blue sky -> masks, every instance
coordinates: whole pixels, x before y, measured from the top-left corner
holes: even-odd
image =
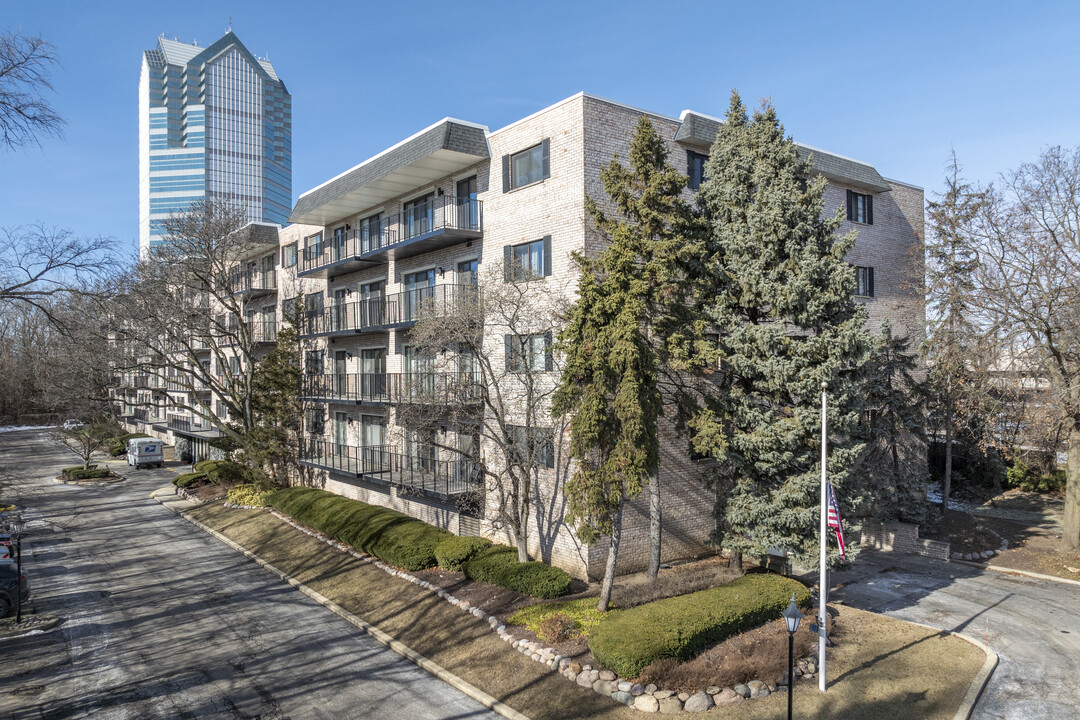
[[[63,65],[54,72],[53,106],[68,120],[65,138],[13,151],[0,149],[0,226],[41,221],[87,235],[111,235],[133,252],[138,243],[137,89],[142,50],[154,48],[159,34],[206,46],[225,32],[231,15],[233,30],[254,54],[271,59],[293,97],[294,197],[447,115],[484,124],[494,130],[581,90],[672,117],[685,108],[721,116],[735,87],[749,104],[771,97],[789,134],[798,141],[872,163],[884,175],[937,191],[950,149],[955,148],[970,180],[988,181],[1004,170],[1035,158],[1047,145],[1080,145],[1080,3],[952,2],[591,2],[318,2],[86,2],[4,2],[0,30],[37,34],[55,45]]]

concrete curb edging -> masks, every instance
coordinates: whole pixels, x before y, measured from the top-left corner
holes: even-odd
[[[1046,574],[1038,573],[1005,567],[995,566],[984,563],[973,562],[965,560],[951,560],[950,562],[961,564],[971,567],[988,570],[1005,574],[1012,574],[1030,578],[1050,581],[1077,586],[1080,586],[1080,581],[1060,577]]]
[[[370,624],[342,607],[223,535],[190,516],[186,511],[170,507],[164,499],[158,497],[155,490],[151,497],[192,524],[238,552],[321,604],[342,618],[364,631],[377,641],[464,694],[509,720],[530,720],[528,717],[426,658],[375,626]]]
[[[110,478],[102,478],[82,480],[65,480],[62,475],[53,478],[52,482],[58,484],[63,484],[75,486],[108,485],[114,484],[127,480],[127,476],[113,473],[114,477]]]
[[[982,694],[999,662],[999,657],[995,651],[981,641],[967,635],[935,627],[924,623],[908,620],[902,621],[932,630],[936,632],[955,636],[983,651],[986,655],[985,661],[973,680],[952,720],[969,720]]]

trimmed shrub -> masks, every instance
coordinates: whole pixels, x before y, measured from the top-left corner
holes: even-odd
[[[1056,492],[1065,489],[1066,475],[1065,470],[1056,470],[1051,474],[1041,473],[1030,467],[1020,457],[1016,457],[1006,473],[1006,487],[1017,488],[1029,492]]]
[[[247,473],[246,469],[242,464],[226,460],[205,460],[195,464],[193,470],[198,473],[206,475],[210,482],[216,484],[235,484],[245,482]]]
[[[265,507],[266,503],[267,492],[258,490],[254,484],[241,484],[229,489],[226,494],[227,502],[243,506],[258,507]]]
[[[105,468],[98,469],[96,465],[92,465],[89,469],[84,469],[81,467],[68,468],[64,470],[64,474],[70,479],[76,480],[93,479],[107,477],[110,473],[109,469]]]
[[[173,480],[173,484],[180,488],[185,489],[200,481],[204,481],[208,479],[206,475],[201,473],[195,472],[197,473],[188,473],[179,475]]]
[[[807,607],[810,601],[810,591],[796,580],[775,575],[757,574],[744,576],[732,582],[715,588],[653,602],[609,615],[589,635],[589,648],[599,663],[623,677],[635,679],[648,664],[666,658],[687,661],[711,645],[780,617],[794,593],[798,606]]]
[[[374,556],[395,567],[413,571],[436,566],[435,546],[453,536],[448,532],[393,510],[360,502],[312,488],[287,488],[271,492],[266,500],[269,505],[300,522],[340,541]]]
[[[70,475],[75,472],[80,472],[84,470],[83,466],[79,465],[81,466],[76,466],[65,468],[61,471],[65,475]],[[91,470],[95,469],[99,466],[96,464],[89,464],[86,469]]]
[[[485,538],[469,536],[453,536],[441,542],[435,549],[435,554],[438,565],[444,569],[457,572],[462,570],[462,564],[474,556],[479,552],[491,546],[491,541]]]
[[[461,567],[468,578],[479,580],[511,589],[523,594],[542,599],[548,599],[568,594],[571,586],[571,577],[564,571],[541,562],[518,562],[516,549],[505,545],[495,545],[478,553]]]

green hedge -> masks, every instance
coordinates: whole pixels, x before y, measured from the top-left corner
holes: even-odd
[[[275,491],[266,498],[268,504],[298,521],[331,537],[376,557],[391,565],[407,570],[418,570],[434,567],[437,563],[434,548],[453,534],[393,510],[356,501],[317,489],[293,487]]]
[[[216,484],[232,484],[241,483],[247,480],[245,467],[238,463],[226,460],[204,460],[194,465],[193,471],[207,476],[210,482]]]
[[[179,475],[173,480],[173,484],[180,488],[187,488],[199,481],[206,480],[209,478],[203,473],[194,472],[196,473],[188,473]]]
[[[460,571],[464,563],[479,552],[491,546],[491,541],[485,538],[468,536],[453,536],[441,542],[435,549],[435,554],[438,565],[446,570],[455,571]]]
[[[536,598],[547,599],[569,594],[571,585],[571,577],[564,571],[541,562],[518,562],[516,549],[505,545],[495,545],[479,553],[464,564],[462,568],[467,578],[489,582]]]
[[[110,474],[109,469],[105,468],[98,469],[96,465],[92,465],[89,469],[84,469],[80,466],[64,469],[64,473],[68,478],[77,480],[103,478]]]
[[[71,473],[84,470],[83,466],[74,466],[62,469],[62,473],[66,475],[70,475]],[[86,469],[91,470],[95,469],[99,466],[96,464],[89,464]]]
[[[689,660],[711,645],[780,617],[780,613],[787,607],[794,591],[797,604],[805,608],[810,602],[810,591],[798,581],[776,575],[756,574],[744,576],[732,582],[715,588],[657,601],[619,612],[604,619],[589,635],[589,648],[599,664],[626,678],[636,678],[646,666],[660,659],[673,658],[682,661]]]

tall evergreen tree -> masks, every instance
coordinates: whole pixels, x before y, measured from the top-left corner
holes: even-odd
[[[927,332],[923,351],[929,362],[933,404],[932,409],[944,433],[945,463],[942,484],[942,511],[946,511],[952,486],[953,451],[958,429],[981,426],[969,422],[973,409],[979,405],[978,375],[972,363],[980,334],[974,322],[971,301],[975,294],[974,280],[978,262],[972,226],[984,205],[982,197],[960,178],[960,166],[953,152],[947,171],[944,193],[936,200],[927,203],[928,235],[925,248],[926,258],[925,276],[927,307]]]
[[[600,177],[616,212],[608,216],[591,197],[586,202],[589,215],[607,245],[594,260],[581,255],[575,257],[581,269],[578,299],[569,311],[569,323],[558,338],[567,360],[553,404],[554,413],[570,415],[570,452],[578,467],[566,485],[569,519],[577,524],[580,538],[591,543],[603,534],[610,539],[599,608],[607,610],[620,541],[623,503],[649,486],[652,547],[650,569],[654,576],[659,566],[660,519],[657,422],[663,407],[659,371],[664,336],[677,324],[669,308],[678,277],[676,258],[681,243],[679,233],[692,216],[690,206],[679,197],[687,178],[668,164],[666,149],[650,121],[642,116],[631,143],[627,168],[615,157]]]
[[[825,178],[813,178],[809,162],[799,162],[794,142],[785,136],[773,107],[767,104],[750,119],[737,93],[733,94],[725,122],[721,124],[706,167],[707,178],[696,197],[707,225],[700,262],[689,263],[703,312],[717,332],[720,369],[714,373],[714,389],[691,420],[694,447],[719,461],[714,480],[720,484],[717,509],[720,545],[739,557],[745,552],[763,555],[771,547],[788,548],[798,560],[808,561],[816,554],[820,463],[820,397],[822,381],[829,383],[829,475],[843,504],[858,504],[858,488],[848,481],[848,471],[862,448],[853,438],[861,407],[861,385],[874,340],[866,329],[866,310],[854,301],[855,270],[843,260],[854,244],[856,234],[837,235],[844,214],[824,215]]]

